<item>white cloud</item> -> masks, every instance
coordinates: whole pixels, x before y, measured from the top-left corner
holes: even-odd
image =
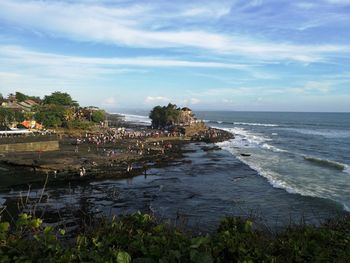
[[[350,0],[326,0],[324,1],[330,4],[343,5],[348,5],[350,4]]]
[[[108,97],[110,98],[106,98],[102,103],[102,105],[107,106],[115,106],[116,104],[116,99],[113,97]]]
[[[312,9],[318,6],[316,5],[318,4],[307,2],[296,2],[294,5],[299,8],[301,9],[308,10]]]
[[[168,103],[172,100],[166,97],[160,96],[147,96],[144,100],[145,103],[148,104],[164,103]]]
[[[184,105],[195,105],[200,103],[202,101],[197,98],[191,98],[189,99],[185,99],[183,102]]]
[[[243,70],[248,66],[243,64],[238,64],[214,62],[193,61],[172,59],[160,57],[149,57],[111,58],[92,57],[72,56],[60,55],[49,53],[45,53],[33,51],[17,46],[0,46],[0,61],[11,64],[26,65],[31,65],[54,66],[59,67],[60,70],[64,70],[65,67],[69,67],[77,66],[86,73],[87,70],[92,70],[97,72],[95,73],[124,73],[129,71],[119,69],[116,71],[113,67],[121,66],[144,67],[186,67],[209,68],[222,68]],[[85,65],[89,67],[80,68]]]
[[[206,30],[188,29],[178,28],[170,30],[155,31],[151,29],[160,22],[152,17],[160,18],[156,15],[161,12],[151,5],[142,5],[128,6],[123,8],[102,6],[96,4],[85,5],[81,3],[71,4],[54,1],[35,1],[1,0],[0,5],[0,14],[1,18],[24,28],[75,40],[106,43],[112,43],[120,46],[154,48],[196,48],[222,54],[244,56],[256,59],[273,60],[291,60],[305,62],[315,62],[324,60],[331,53],[343,54],[350,52],[350,46],[330,45],[300,45],[264,40],[258,40],[237,35],[218,33]],[[207,13],[206,9],[199,10],[191,9],[187,11],[193,14]],[[260,1],[253,1],[252,4],[259,4]]]
[[[221,4],[220,5],[212,4],[205,4],[205,5],[193,7],[187,9],[180,13],[180,15],[187,17],[197,17],[197,16],[201,17],[205,17],[218,18],[226,15],[229,14],[230,10],[230,6],[225,6]]]
[[[200,100],[196,98],[191,98],[190,100],[190,104],[194,105],[200,103]]]
[[[331,84],[328,82],[309,81],[305,83],[306,84],[302,87],[292,88],[288,89],[289,92],[304,94],[316,93],[323,94],[329,93],[331,90]]]

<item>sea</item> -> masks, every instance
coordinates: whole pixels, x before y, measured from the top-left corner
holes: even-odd
[[[132,213],[138,211],[151,213],[161,219],[202,232],[214,231],[224,216],[234,216],[249,217],[262,226],[277,230],[291,224],[318,224],[335,217],[349,214],[350,208],[350,113],[311,113],[198,111],[194,114],[209,126],[222,129],[234,134],[234,139],[219,143],[214,147],[209,147],[204,143],[196,143],[185,145],[185,157],[165,167],[151,169],[148,174],[129,179],[98,181],[66,188],[47,189],[46,196],[45,211],[52,211],[51,221],[55,222],[55,211],[59,211],[60,219],[72,220],[72,210],[87,210],[94,213],[110,216]],[[122,113],[127,121],[150,126],[149,113],[142,111],[131,111]],[[15,203],[20,192],[11,190],[0,194],[0,205]],[[42,195],[40,189],[30,192],[33,197]]]

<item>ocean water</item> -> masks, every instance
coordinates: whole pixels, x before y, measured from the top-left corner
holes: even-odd
[[[198,117],[207,120],[209,125],[220,127],[235,134],[236,139],[218,144],[223,148],[230,152],[243,162],[255,170],[269,181],[272,186],[283,189],[290,193],[294,193],[306,196],[311,196],[329,199],[342,204],[345,210],[350,210],[350,113],[288,113],[244,112],[199,112]],[[242,153],[252,154],[248,157],[242,157]]]
[[[217,144],[223,149],[227,151],[254,170],[268,181],[272,187],[283,189],[289,193],[328,199],[341,204],[345,210],[350,211],[350,113],[291,113],[285,112],[281,113],[275,112],[208,112],[201,111],[195,112],[197,117],[203,120],[210,126],[220,128],[235,134],[235,139]],[[147,122],[146,113],[139,112],[140,115],[133,115],[134,121]]]

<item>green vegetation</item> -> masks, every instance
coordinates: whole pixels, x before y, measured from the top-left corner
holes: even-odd
[[[27,97],[25,94],[18,92],[16,92],[15,96],[18,101],[21,102],[26,101],[24,100],[28,99],[28,95]]]
[[[38,103],[42,102],[41,101],[41,99],[39,97],[31,96],[26,95],[20,92],[16,92],[15,95],[15,97],[18,102],[22,102],[26,100],[32,100]]]
[[[45,96],[43,102],[43,104],[53,105],[68,106],[79,107],[79,104],[75,101],[73,100],[69,94],[60,92],[55,92],[50,95]]]
[[[102,122],[106,119],[106,115],[105,111],[101,110],[96,110],[91,113],[91,119],[93,122],[98,123]]]
[[[38,107],[34,117],[35,120],[41,123],[46,127],[53,128],[51,127],[56,128],[61,127],[64,121],[64,115],[65,109],[63,106],[57,105],[51,104],[53,105],[45,105]]]
[[[102,123],[106,118],[106,112],[95,107],[83,108],[74,100],[72,98],[69,94],[60,92],[55,92],[50,95],[45,96],[42,101],[39,97],[29,96],[17,91],[15,95],[10,94],[7,99],[3,99],[5,103],[0,108],[0,126],[4,126],[7,127],[11,125],[15,125],[26,120],[34,120],[44,125],[45,128],[58,128],[60,127],[72,129],[85,129],[91,127],[95,123]],[[18,103],[27,101],[27,104],[32,106],[24,106]]]
[[[169,103],[167,106],[157,106],[152,109],[149,115],[149,117],[152,121],[152,126],[154,127],[163,128],[167,126],[176,124],[179,120],[180,115],[181,113],[181,109],[179,108],[174,104]]]
[[[85,231],[85,233],[79,233],[74,237],[67,237],[66,230],[44,225],[41,219],[37,219],[25,214],[21,214],[16,224],[11,225],[6,222],[0,223],[0,262],[117,262],[121,263],[136,262],[199,262],[203,263],[210,262],[350,262],[350,218],[342,218],[319,227],[307,226],[287,228],[284,232],[274,235],[256,230],[252,221],[239,218],[228,218],[223,221],[216,232],[210,235],[202,235],[194,236],[179,231],[165,224],[158,224],[150,215],[138,213],[110,221],[97,219],[96,226],[92,226],[93,231]]]
[[[9,109],[0,107],[0,126],[5,126],[7,127],[10,123],[15,122],[22,122],[24,119],[24,114],[21,112],[16,111]]]

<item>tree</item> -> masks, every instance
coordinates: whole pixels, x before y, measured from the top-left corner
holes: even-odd
[[[68,93],[56,92],[55,92],[50,95],[45,96],[43,102],[43,104],[50,105],[50,104],[54,105],[69,106],[74,106],[79,107],[79,104],[74,100],[71,97]]]
[[[28,96],[20,92],[16,92],[15,96],[17,101],[22,102],[28,99]]]
[[[154,107],[151,111],[149,116],[152,121],[152,126],[160,128],[164,128],[164,127],[178,123],[181,110],[174,104],[169,103],[167,106],[162,106],[164,107],[158,106]]]
[[[68,108],[64,110],[64,118],[66,121],[70,121],[74,120],[75,111],[74,108]]]
[[[64,107],[60,105],[45,105],[43,106],[38,108],[37,111],[34,116],[35,120],[43,124],[45,127],[50,128],[54,128],[61,127],[63,123],[65,120],[65,115],[64,117],[65,111],[65,107]]]
[[[96,110],[98,111],[93,111],[91,114],[91,120],[94,122],[99,123],[104,121],[106,117],[105,111],[101,110]]]
[[[8,109],[4,108],[0,108],[0,125],[6,127],[15,120],[15,115],[13,110]]]
[[[25,118],[23,113],[19,111],[15,111],[12,109],[2,108],[1,106],[0,111],[0,125],[2,126],[6,126],[6,127],[10,124],[14,122],[23,122]]]
[[[16,122],[20,122],[20,123],[24,121],[25,119],[24,113],[17,111],[15,111],[14,114],[14,119]]]
[[[152,121],[152,126],[154,127],[158,127],[162,126],[162,125],[165,121],[165,117],[163,109],[161,106],[155,106],[151,111],[149,115],[149,117]]]

